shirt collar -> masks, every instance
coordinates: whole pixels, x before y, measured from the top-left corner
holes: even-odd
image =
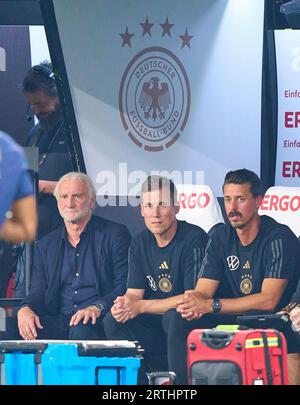
[[[87,235],[91,233],[92,228],[92,224],[94,220],[94,215],[92,215],[90,220],[89,221],[86,225],[83,231],[82,230],[82,234],[86,234]],[[65,225],[62,229],[61,238],[62,239],[66,241],[68,241],[68,237],[66,228]]]

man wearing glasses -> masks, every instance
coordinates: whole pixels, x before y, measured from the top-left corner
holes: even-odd
[[[129,271],[126,294],[117,298],[111,310],[104,320],[104,327],[108,339],[119,339],[138,340],[145,350],[144,364],[140,371],[139,384],[147,384],[146,372],[167,369],[166,358],[167,350],[165,333],[169,332],[165,320],[165,315],[168,310],[176,308],[185,290],[194,289],[198,270],[200,269],[208,238],[206,233],[199,227],[176,219],[176,214],[180,211],[177,202],[177,191],[173,182],[167,178],[155,175],[147,178],[141,188],[141,212],[147,228],[132,241],[129,251]]]

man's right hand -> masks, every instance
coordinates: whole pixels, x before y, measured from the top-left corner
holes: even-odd
[[[18,324],[19,332],[23,339],[28,340],[32,340],[36,339],[37,335],[36,327],[39,329],[43,329],[43,326],[41,325],[39,317],[28,307],[25,306],[20,309],[17,316],[18,318]]]

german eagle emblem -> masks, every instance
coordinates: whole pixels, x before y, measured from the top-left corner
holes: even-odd
[[[152,77],[149,81],[144,83],[141,92],[140,96],[138,101],[141,107],[144,112],[144,116],[147,120],[151,118],[155,121],[159,117],[160,119],[164,119],[166,110],[168,109],[171,103],[171,99],[168,84],[166,83],[162,83],[158,77]]]

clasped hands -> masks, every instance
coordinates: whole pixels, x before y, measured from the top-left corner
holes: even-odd
[[[182,299],[178,301],[177,312],[181,314],[182,318],[183,318],[189,321],[199,319],[203,315],[211,311],[211,299],[206,299],[199,293],[193,290],[187,290],[183,295]]]
[[[125,296],[121,296],[117,297],[111,309],[111,313],[117,322],[124,323],[131,319],[135,318],[137,315],[141,313],[141,302],[142,300],[140,298],[128,295],[123,295]]]

